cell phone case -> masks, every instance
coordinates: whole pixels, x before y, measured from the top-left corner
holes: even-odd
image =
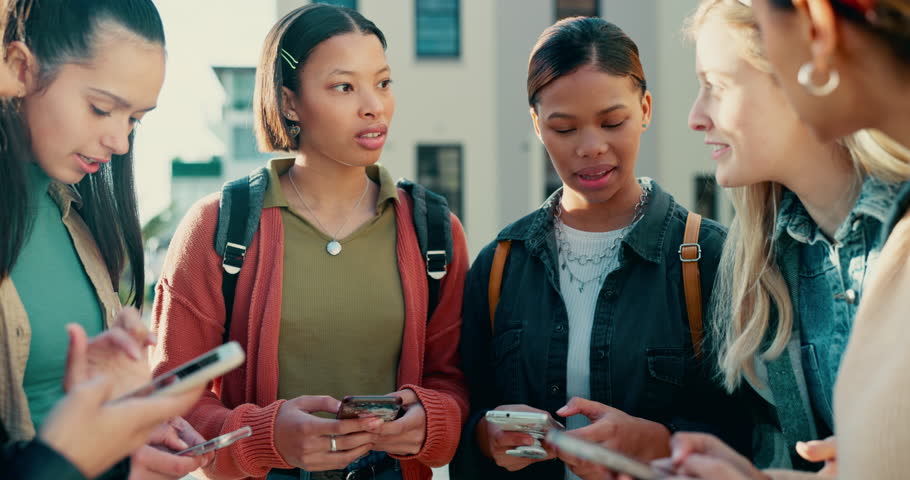
[[[199,444],[190,447],[182,451],[176,452],[176,455],[185,456],[197,456],[226,447],[241,439],[246,438],[252,435],[252,429],[248,425],[237,430],[214,438]]]
[[[400,415],[402,406],[400,397],[384,396],[347,396],[343,400],[336,419],[351,419],[369,417],[378,417],[385,421],[393,421]]]

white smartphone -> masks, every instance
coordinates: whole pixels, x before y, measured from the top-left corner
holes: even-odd
[[[555,429],[549,431],[544,438],[547,443],[575,457],[601,465],[617,472],[628,474],[640,480],[659,480],[669,477],[666,473],[659,471],[648,465],[594,443],[586,441]]]
[[[548,413],[493,410],[489,410],[484,416],[487,421],[498,426],[503,430],[526,433],[534,438],[534,444],[521,446],[505,451],[509,455],[519,457],[538,459],[546,458],[547,454],[540,441],[549,430],[557,430],[565,428],[562,424],[555,420]]]
[[[242,364],[245,359],[245,353],[236,340],[222,345],[155,378],[145,385],[136,389],[119,398],[122,400],[127,398],[166,395],[175,395],[205,384]]]
[[[197,456],[226,447],[241,439],[251,436],[252,430],[248,425],[237,430],[211,439],[178,452],[175,455],[188,456]]]

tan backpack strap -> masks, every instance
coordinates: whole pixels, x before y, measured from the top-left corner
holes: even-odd
[[[698,241],[700,226],[702,218],[699,214],[689,212],[687,219],[683,241],[678,250],[682,267],[683,280],[690,331],[694,351],[697,358],[701,358],[701,351],[703,335],[702,309],[699,261],[702,254],[701,247]]]
[[[494,331],[495,323],[495,312],[499,301],[501,289],[502,277],[505,263],[511,247],[511,240],[500,240],[497,244],[493,259],[488,288],[489,312],[491,328],[491,335]]]

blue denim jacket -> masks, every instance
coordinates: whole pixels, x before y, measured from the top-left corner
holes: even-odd
[[[756,461],[763,467],[808,467],[797,459],[793,446],[794,441],[825,437],[833,434],[833,389],[839,365],[847,344],[865,280],[871,272],[887,233],[883,230],[901,184],[887,183],[870,176],[865,180],[855,205],[831,239],[823,233],[794,193],[786,191],[781,202],[773,237],[779,268],[787,281],[794,307],[794,330],[790,345],[785,353],[767,365],[768,391],[758,392],[767,400],[785,439],[777,444],[778,453],[771,455],[763,455],[759,452],[776,443],[766,438],[755,438],[757,456]],[[794,373],[788,375],[780,374],[787,369]]]

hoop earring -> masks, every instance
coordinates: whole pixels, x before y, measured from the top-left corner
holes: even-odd
[[[295,138],[299,135],[301,128],[297,125],[293,125],[289,127],[288,132],[291,138]]]
[[[827,82],[822,85],[817,85],[812,81],[812,77],[815,72],[815,68],[813,62],[807,62],[800,67],[797,78],[799,84],[805,88],[809,93],[815,96],[826,96],[833,92],[839,85],[840,81],[840,77],[838,71],[832,68],[829,73]]]

